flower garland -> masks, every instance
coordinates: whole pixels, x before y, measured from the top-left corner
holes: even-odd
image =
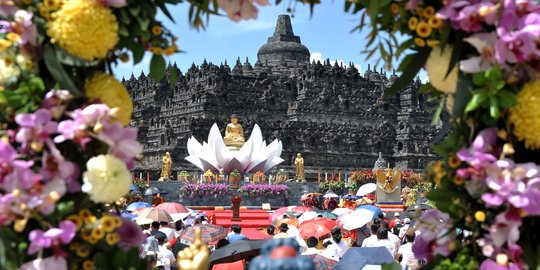
[[[284,184],[277,185],[261,184],[245,184],[237,191],[248,196],[266,197],[271,196],[279,196],[283,195],[287,199],[289,190],[288,186]]]
[[[226,184],[193,184],[187,183],[189,184],[184,184],[180,190],[180,194],[184,197],[194,198],[195,196],[202,197],[211,197],[215,198],[228,196],[229,192],[229,186]]]

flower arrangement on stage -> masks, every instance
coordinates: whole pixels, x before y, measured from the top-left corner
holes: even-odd
[[[429,82],[421,88],[436,105],[434,123],[438,121],[440,113],[449,113],[450,121],[442,126],[450,135],[433,149],[444,158],[431,164],[426,171],[426,178],[437,186],[426,195],[435,205],[438,210],[429,210],[418,219],[417,228],[422,231],[412,248],[418,258],[427,260],[429,268],[446,269],[450,266],[462,269],[535,269],[540,266],[540,236],[534,233],[540,220],[540,165],[540,115],[538,111],[540,96],[539,71],[540,2],[533,0],[504,0],[440,1],[428,0],[391,1],[366,0],[346,3],[346,10],[362,13],[362,21],[358,29],[366,29],[366,24],[371,24],[366,53],[379,52],[390,68],[394,59],[400,60],[399,69],[403,74],[385,92],[387,96],[405,89],[422,67],[427,71]],[[460,241],[455,229],[471,232],[462,235],[466,240]]]
[[[347,183],[343,181],[330,181],[326,182],[321,182],[318,187],[318,191],[322,193],[324,193],[328,191],[329,190],[331,190],[335,192],[342,193],[346,188]]]
[[[263,184],[245,184],[237,191],[248,196],[261,196],[265,197],[272,196],[283,196],[287,199],[289,190],[288,186],[284,184],[275,185]]]
[[[227,184],[215,184],[211,183],[207,184],[195,184],[187,183],[189,184],[184,184],[180,190],[180,194],[184,197],[194,198],[195,197],[211,197],[216,198],[226,196],[229,194],[229,188]]]
[[[355,182],[359,185],[362,185],[366,183],[376,181],[376,174],[371,170],[358,170],[350,173],[349,177],[351,181]],[[402,171],[400,177],[402,185],[411,187],[423,181],[422,175],[413,171]]]
[[[148,183],[144,179],[136,178],[133,180],[133,184],[137,187],[139,191],[142,191],[149,187]]]

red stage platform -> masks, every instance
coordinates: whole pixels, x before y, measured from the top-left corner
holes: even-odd
[[[251,239],[263,239],[266,235],[259,230],[265,229],[271,224],[269,221],[270,214],[264,210],[241,210],[240,215],[241,221],[231,221],[232,215],[232,210],[226,210],[210,211],[206,210],[206,212],[210,218],[211,223],[225,227],[230,228],[234,224],[239,224],[242,228],[242,233]]]

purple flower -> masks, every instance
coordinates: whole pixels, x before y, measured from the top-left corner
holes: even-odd
[[[124,249],[128,250],[134,247],[139,247],[146,242],[146,238],[143,232],[139,226],[127,218],[122,218],[122,222],[121,226],[117,230],[118,235],[119,233],[120,239],[119,245]]]
[[[42,103],[42,108],[46,109],[50,111],[54,119],[58,119],[64,114],[66,107],[68,103],[73,97],[69,91],[65,90],[53,89],[47,93]]]
[[[44,151],[42,158],[42,164],[39,172],[43,177],[49,181],[61,180],[66,182],[68,186],[68,189],[72,192],[80,191],[80,183],[76,180],[79,174],[79,170],[78,165],[74,163],[66,160],[56,148],[55,148],[53,144],[50,148],[52,150],[52,154],[46,151]]]
[[[44,232],[39,229],[32,230],[29,235],[30,245],[28,249],[28,254],[34,254],[39,250],[43,248],[48,248],[54,245],[67,244],[71,242],[75,235],[76,231],[76,226],[73,222],[69,221],[62,221],[57,228],[52,228]]]
[[[18,10],[14,15],[15,28],[19,33],[21,37],[19,43],[23,48],[27,44],[34,46],[38,45],[37,38],[37,27],[32,21],[33,14],[24,10]]]
[[[127,6],[127,4],[126,0],[97,0],[102,4],[111,7],[117,8],[121,8]]]
[[[52,115],[47,109],[40,109],[31,114],[24,114],[24,113],[16,115],[15,120],[20,127],[20,128],[16,135],[15,140],[22,144],[22,148],[25,150],[30,142],[33,151],[40,152],[49,136],[57,131],[57,122],[51,121]]]
[[[472,35],[464,40],[473,46],[477,50],[480,55],[476,56],[460,61],[460,70],[467,73],[475,73],[485,71],[491,68],[496,61],[495,57],[494,46],[497,39],[497,35],[493,31],[488,33],[479,33]]]
[[[64,257],[58,256],[51,256],[53,257],[48,257],[44,259],[40,258],[27,262],[20,267],[19,270],[36,270],[49,269],[62,270],[66,270],[68,269],[67,264],[67,262]]]
[[[420,219],[418,219],[418,225],[417,229],[422,232],[416,239],[413,245],[413,251],[417,257],[417,258],[429,260],[434,254],[440,254],[447,257],[450,253],[449,245],[455,240],[455,235],[452,230],[450,217],[447,213],[443,213],[436,209],[432,209],[423,213]]]
[[[492,224],[489,229],[489,235],[493,242],[496,247],[502,247],[506,243],[509,245],[515,245],[519,239],[520,233],[519,228],[521,224],[521,219],[518,212],[516,208],[511,208],[505,212],[498,214],[496,218],[495,224]]]
[[[133,169],[135,165],[134,159],[136,155],[140,154],[142,151],[142,146],[137,140],[137,128],[126,128],[122,127],[120,123],[116,122],[112,123],[103,123],[103,130],[99,133],[97,137],[108,145],[109,145],[108,153],[113,155],[117,157],[128,164],[128,169]]]

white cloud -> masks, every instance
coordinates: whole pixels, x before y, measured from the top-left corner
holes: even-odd
[[[327,60],[323,58],[321,52],[312,52],[310,56],[310,62],[316,61],[314,62],[321,61],[321,63],[322,63]],[[338,65],[348,66],[349,64],[349,62],[344,62],[343,60],[339,59],[337,60],[330,60],[330,64],[333,65],[337,62]],[[361,70],[361,66],[358,64],[353,63],[353,64],[359,71]]]

